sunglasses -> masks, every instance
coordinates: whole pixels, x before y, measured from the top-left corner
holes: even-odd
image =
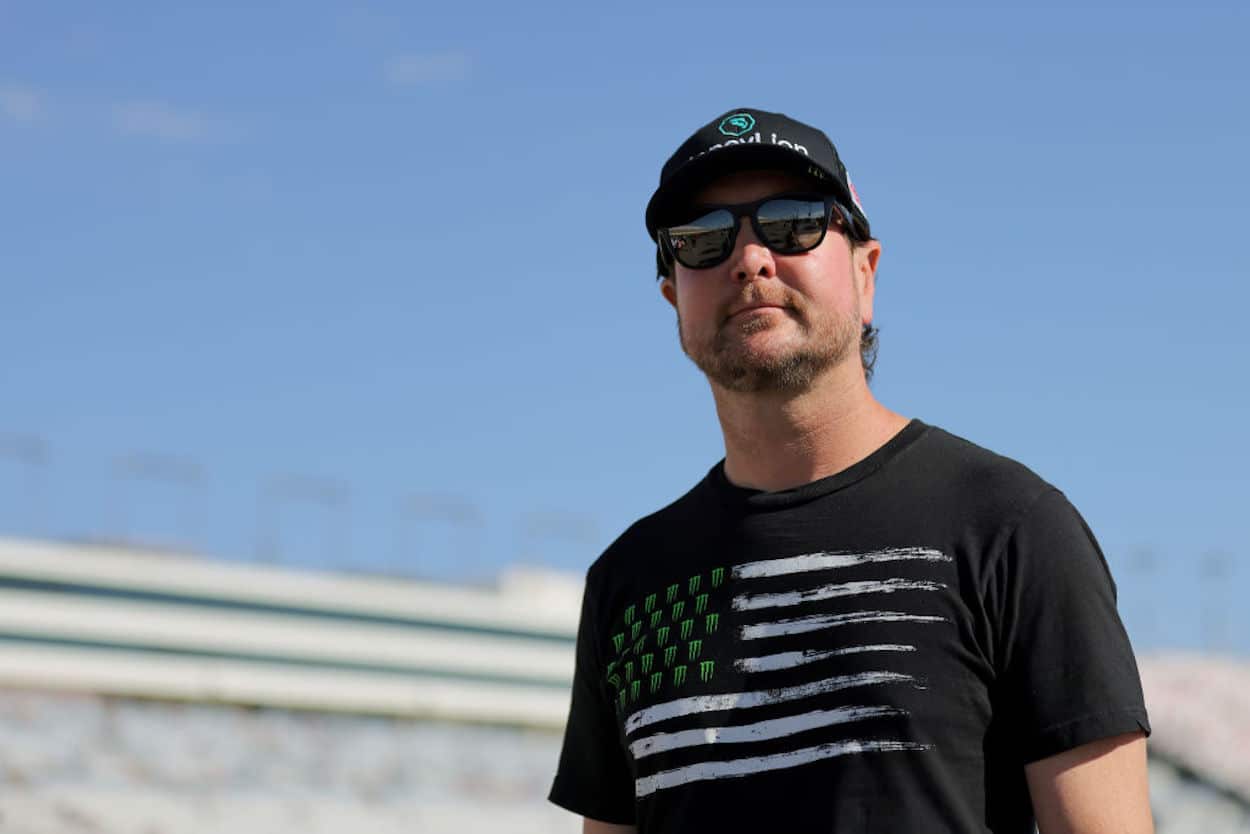
[[[733,253],[741,217],[749,217],[756,238],[775,253],[788,255],[811,251],[823,242],[832,221],[844,235],[856,228],[851,214],[835,197],[809,194],[786,194],[772,196],[748,203],[729,205],[707,205],[694,207],[700,214],[693,220],[677,225],[660,228],[658,232],[662,256],[670,262],[675,261],[690,269],[707,269],[722,263]]]

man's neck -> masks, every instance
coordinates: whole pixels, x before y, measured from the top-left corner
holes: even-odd
[[[905,427],[909,419],[886,408],[874,398],[857,363],[854,367],[833,368],[802,394],[754,393],[733,392],[711,385],[726,447],[725,473],[731,483],[741,486],[771,491],[796,487],[840,472],[874,452]]]

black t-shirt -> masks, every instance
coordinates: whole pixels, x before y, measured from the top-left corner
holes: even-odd
[[[550,801],[591,819],[637,825],[640,832],[1033,832],[1034,819],[1023,764],[1103,737],[1150,728],[1133,651],[1117,611],[1115,584],[1091,531],[1063,494],[1022,465],[914,419],[880,449],[842,472],[793,489],[769,493],[734,486],[719,463],[688,494],[625,531],[588,570],[578,635],[571,708]]]

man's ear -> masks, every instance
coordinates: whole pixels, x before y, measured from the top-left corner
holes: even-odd
[[[677,305],[677,297],[675,283],[673,277],[664,277],[660,283],[660,291],[664,298],[676,309]]]
[[[862,323],[871,325],[873,318],[873,305],[875,293],[875,278],[882,247],[878,240],[871,240],[854,247],[852,259],[854,273],[860,300]]]

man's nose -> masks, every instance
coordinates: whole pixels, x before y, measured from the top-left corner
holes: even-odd
[[[773,252],[756,238],[749,218],[740,218],[740,224],[733,252],[728,260],[729,274],[738,281],[746,281],[755,278],[776,278],[776,266]]]

